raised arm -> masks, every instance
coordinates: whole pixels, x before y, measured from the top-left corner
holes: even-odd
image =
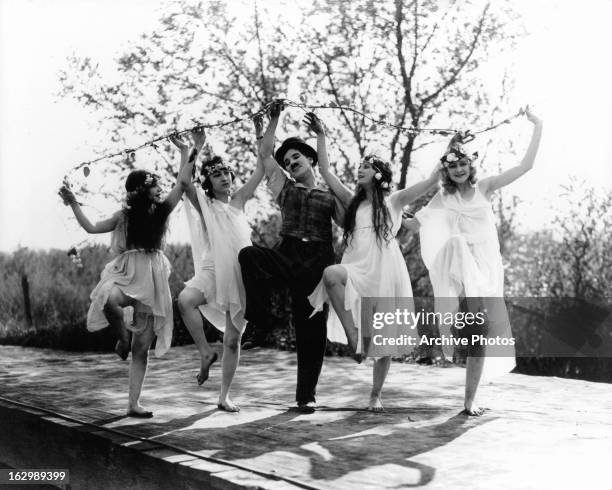
[[[398,206],[403,207],[411,203],[429,190],[434,185],[438,182],[439,178],[440,164],[436,162],[436,165],[430,176],[426,179],[410,187],[397,191],[392,194],[392,198],[397,200]]]
[[[181,149],[181,163],[177,178],[177,182],[168,195],[165,202],[169,204],[171,211],[175,208],[183,194],[189,187],[191,183],[191,178],[193,171],[193,167],[204,144],[205,140],[205,134],[202,127],[197,127],[191,132],[194,140],[194,146],[191,152],[185,150],[185,144],[182,140],[180,144],[176,142],[181,138],[174,137],[171,141]],[[200,209],[198,204],[197,209]]]
[[[259,158],[261,159],[266,178],[268,179],[268,186],[276,198],[285,184],[287,177],[273,156],[275,134],[281,113],[284,109],[284,103],[282,99],[273,101],[269,109],[269,116],[270,120],[268,126],[265,131],[259,147]]]
[[[490,193],[513,182],[530,170],[533,166],[540,142],[543,128],[543,122],[529,110],[528,106],[525,112],[527,118],[534,126],[530,143],[526,152],[520,164],[507,170],[496,176],[489,177],[484,179],[480,182],[481,189],[485,195]]]
[[[255,131],[257,152],[259,155],[259,150],[262,142],[264,130],[263,127],[264,125],[263,114],[259,113],[252,118],[253,122]]]
[[[258,156],[255,170],[247,181],[234,195],[232,199],[237,201],[240,208],[243,208],[246,203],[253,195],[257,187],[261,181],[264,175],[264,166],[259,150],[263,136],[262,134],[263,130],[263,115],[257,115],[253,120],[255,129],[256,139],[258,150]]]
[[[317,116],[312,111],[305,115],[304,121],[308,128],[317,135],[317,151],[319,168],[321,175],[326,183],[330,188],[332,192],[341,202],[346,208],[352,197],[352,193],[350,189],[344,185],[336,175],[332,172],[330,167],[326,145],[326,137],[323,125]]]
[[[60,189],[59,194],[65,205],[70,206],[79,224],[86,232],[93,234],[111,232],[116,226],[120,211],[117,212],[110,217],[93,224],[85,215],[82,210],[80,205],[77,201],[75,196],[68,183],[65,181]]]
[[[191,176],[185,180],[185,175],[181,173],[181,169],[186,165],[187,165],[190,153],[190,145],[184,140],[182,136],[178,134],[174,134],[168,138],[180,151],[181,155],[181,161],[179,171],[179,178],[183,179],[182,182],[185,194],[198,213],[201,213],[199,203],[197,197],[196,190],[192,182]]]

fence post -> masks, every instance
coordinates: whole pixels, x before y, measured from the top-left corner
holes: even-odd
[[[22,274],[22,279],[21,281],[24,300],[24,304],[26,321],[28,326],[32,326],[33,321],[32,320],[31,304],[30,300],[29,287],[28,279],[26,274]]]

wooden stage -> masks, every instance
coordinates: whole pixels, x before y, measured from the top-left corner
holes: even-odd
[[[211,378],[202,388],[194,381],[198,363],[195,346],[175,347],[161,360],[152,355],[142,403],[156,414],[152,420],[122,418],[126,402],[127,363],[119,361],[114,354],[83,354],[15,347],[0,347],[0,462],[19,468],[70,468],[72,488],[132,488],[397,489],[417,487],[487,489],[612,488],[609,463],[612,452],[612,390],[609,384],[511,374],[480,388],[480,399],[490,410],[479,419],[460,415],[465,371],[457,367],[446,368],[393,363],[383,396],[387,411],[379,415],[365,411],[371,380],[371,365],[357,365],[349,358],[326,358],[318,390],[319,410],[310,416],[292,412],[295,384],[295,353],[258,349],[245,352],[235,381],[234,398],[243,408],[239,414],[224,413],[216,408],[220,377],[220,362],[211,371]]]

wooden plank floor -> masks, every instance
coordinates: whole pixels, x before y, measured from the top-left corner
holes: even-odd
[[[296,359],[293,353],[259,349],[245,351],[232,393],[243,410],[235,415],[216,410],[221,365],[217,362],[206,385],[198,388],[195,378],[199,358],[193,345],[173,349],[161,360],[152,355],[142,403],[156,414],[152,420],[122,419],[126,401],[127,364],[108,354],[79,354],[48,350],[0,347],[0,396],[43,407],[80,419],[216,458],[302,482],[317,488],[359,489],[404,488],[419,486],[430,488],[612,488],[612,479],[608,468],[612,447],[612,390],[609,384],[511,374],[480,388],[480,399],[490,410],[481,418],[469,418],[458,414],[461,407],[465,370],[457,367],[445,368],[393,363],[384,393],[386,413],[376,414],[365,411],[371,380],[371,365],[357,365],[348,358],[326,358],[318,390],[319,411],[309,416],[288,411],[294,400]],[[137,443],[134,448],[163,459],[181,461],[181,457],[148,443]],[[192,455],[182,457],[192,467],[211,472],[211,463],[200,461]],[[244,486],[253,485],[247,473]]]

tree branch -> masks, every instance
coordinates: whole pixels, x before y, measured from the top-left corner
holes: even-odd
[[[347,115],[345,110],[343,109],[343,105],[340,99],[338,90],[333,79],[332,73],[331,64],[328,60],[322,60],[326,68],[326,77],[330,86],[331,92],[337,105],[339,106],[341,115],[355,139],[360,151],[360,154],[363,154],[363,151],[361,137],[358,131],[353,125]]]
[[[462,60],[460,60],[456,69],[452,74],[450,78],[444,81],[438,89],[428,96],[424,97],[421,103],[421,108],[425,107],[430,102],[435,99],[445,90],[457,81],[458,76],[463,69],[467,64],[471,58],[475,50],[483,30],[487,12],[490,7],[490,3],[487,3],[480,18],[474,37],[471,43],[466,57]]]
[[[238,65],[230,54],[227,44],[224,42],[221,44],[222,48],[222,53],[232,66],[237,74],[242,76],[247,82],[249,88],[253,93],[258,102],[263,103],[261,98],[253,87],[251,81],[247,75],[242,68]],[[245,92],[242,86],[240,85],[238,77],[236,77],[237,84],[236,82],[237,87],[242,94],[245,98],[250,99],[249,95]]]
[[[411,88],[411,80],[406,69],[406,61],[403,52],[403,40],[402,23],[403,19],[402,0],[395,0],[395,21],[396,49],[404,91],[404,102],[407,106],[411,114],[414,115],[416,109],[412,99]],[[415,60],[413,60],[413,65],[414,67]],[[401,125],[403,125],[404,119]]]
[[[264,93],[264,100],[268,100],[271,98],[268,92],[268,85],[265,76],[264,68],[263,64],[264,56],[262,48],[261,41],[259,26],[259,18],[257,4],[256,0],[254,4],[255,14],[255,25],[257,41],[258,41],[259,63],[262,88]]]
[[[438,22],[435,23],[430,34],[423,45],[421,49],[419,54],[422,55],[425,51],[438,29],[441,23],[443,23],[445,19],[449,13],[454,7],[456,3],[456,0],[452,0],[450,3],[448,8]]]

